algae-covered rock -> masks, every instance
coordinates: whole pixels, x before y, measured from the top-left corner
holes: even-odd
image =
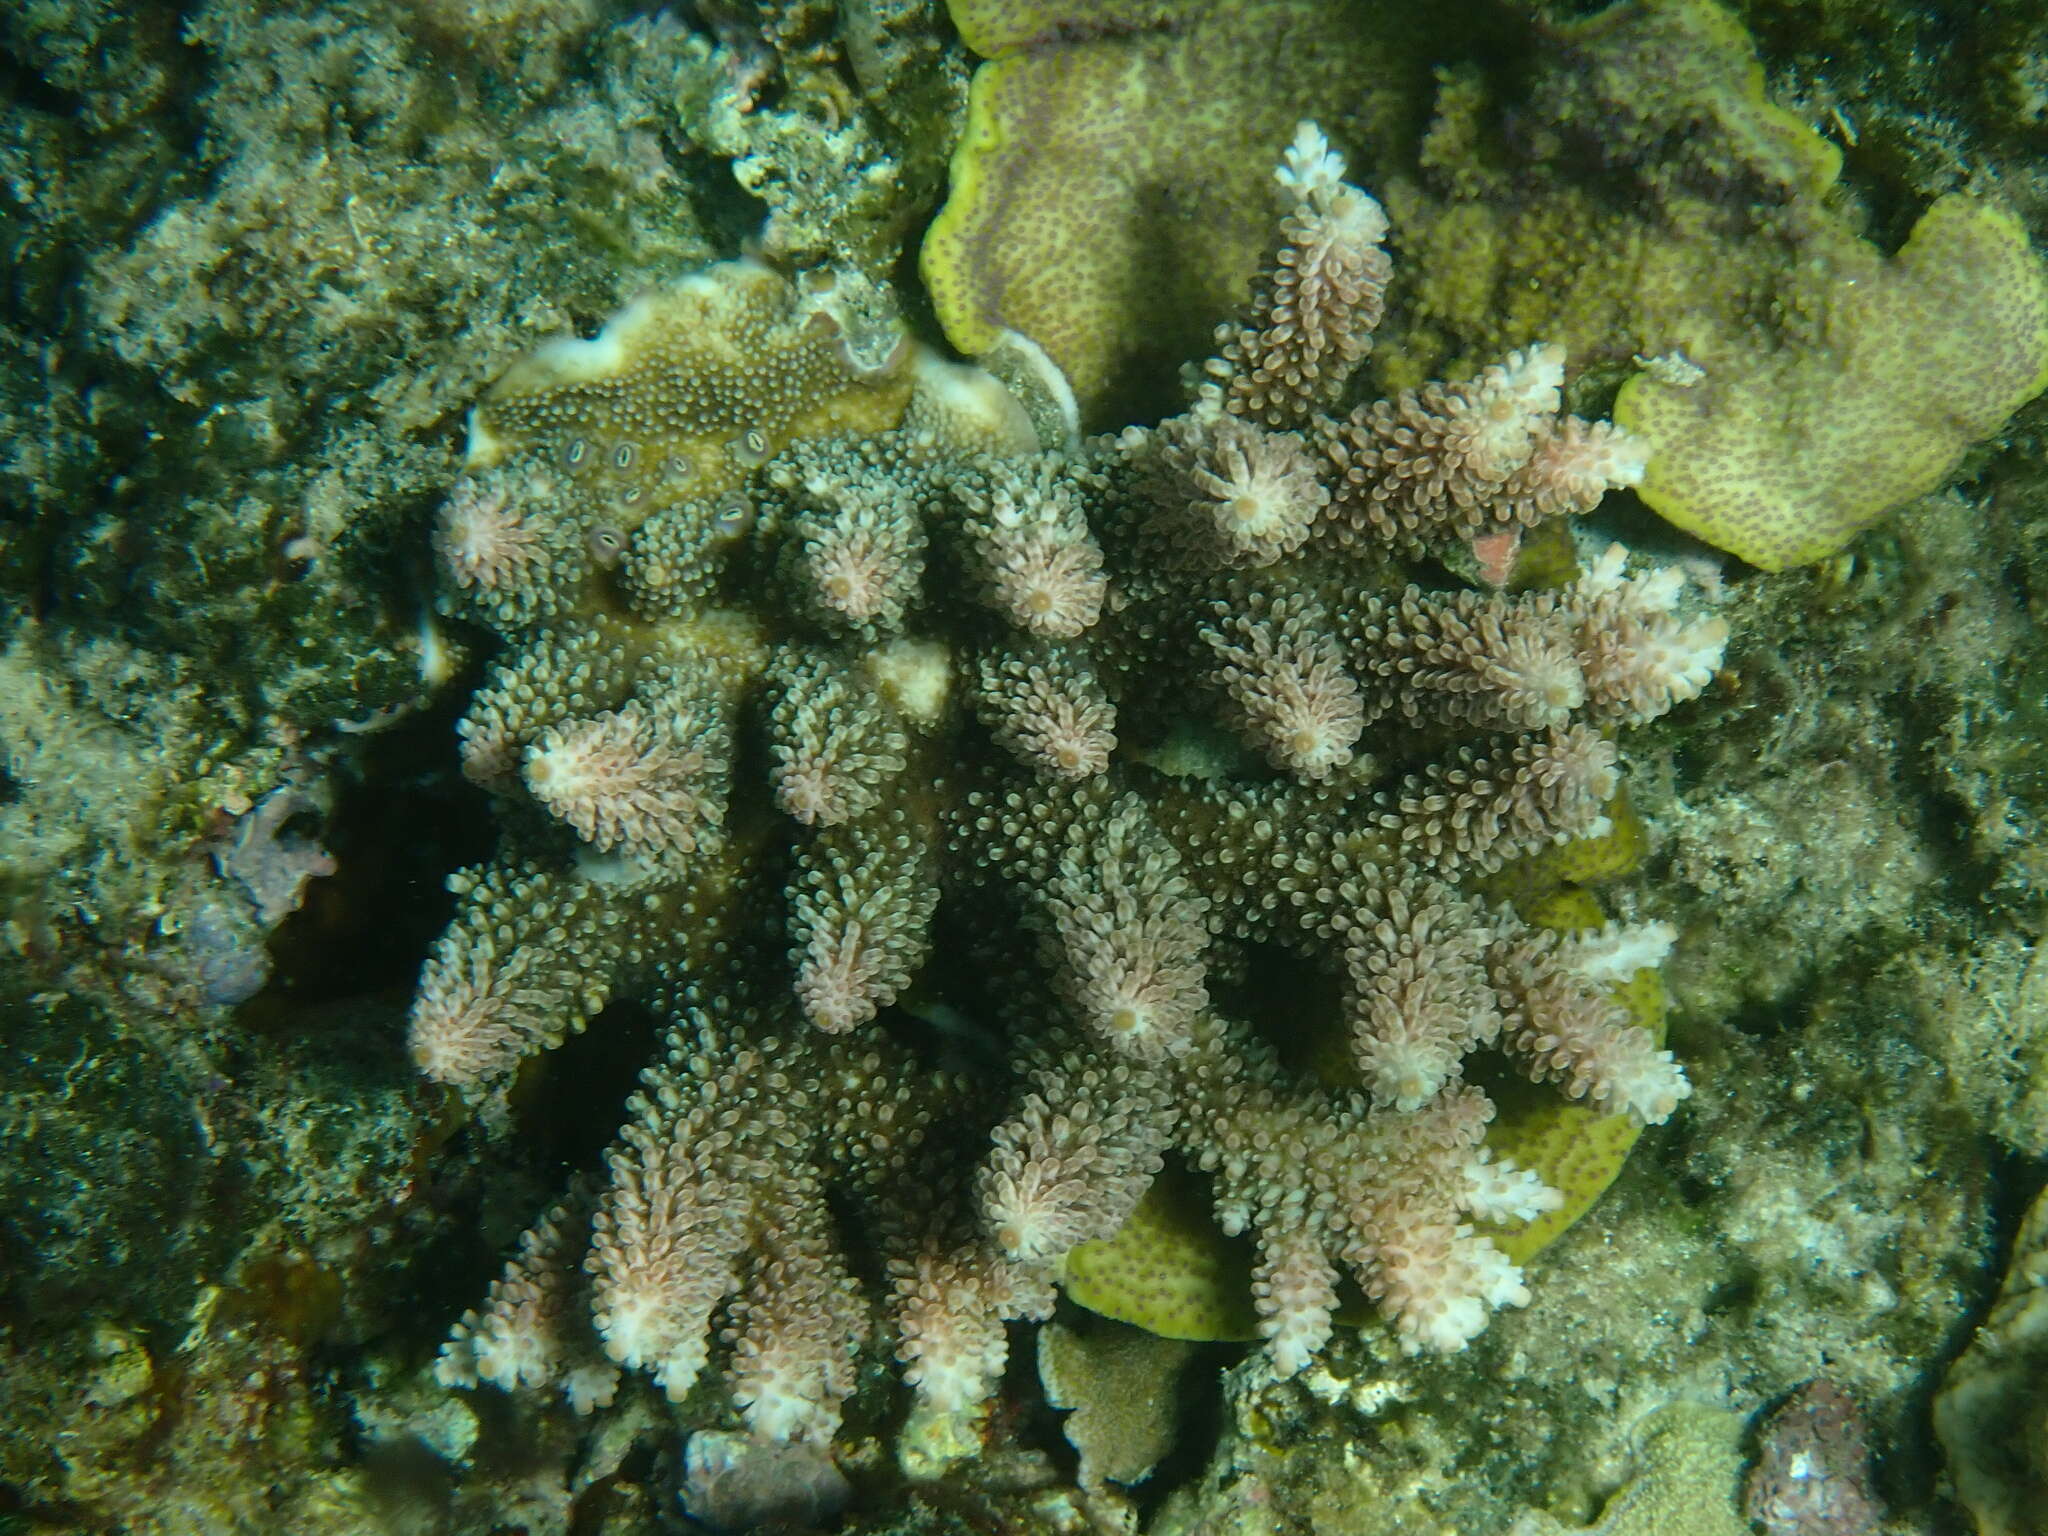
[[[1382,376],[1398,384],[1426,376],[1446,353],[1520,345],[1537,336],[1564,346],[1574,358],[1617,365],[1676,346],[1668,334],[1685,325],[1715,333],[1774,335],[1776,295],[1796,275],[1806,243],[1820,235],[1854,236],[1841,212],[1823,204],[1841,172],[1841,150],[1771,96],[1750,39],[1732,13],[1710,0],[1625,0],[1593,15],[1539,26],[1515,72],[1466,60],[1441,68],[1434,113],[1413,165],[1388,178],[1384,195],[1401,245],[1412,253],[1397,344],[1381,351]]]

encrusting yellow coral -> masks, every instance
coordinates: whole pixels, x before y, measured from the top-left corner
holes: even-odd
[[[504,802],[504,850],[453,881],[461,906],[423,974],[411,1028],[421,1069],[501,1118],[513,1074],[616,997],[645,997],[674,1022],[592,1194],[578,1191],[542,1221],[442,1357],[444,1381],[560,1389],[586,1409],[611,1391],[604,1361],[645,1372],[679,1402],[717,1374],[758,1441],[822,1444],[836,1432],[873,1307],[856,1274],[886,1273],[888,1324],[929,1445],[954,1445],[1003,1372],[1008,1320],[1045,1316],[1060,1278],[1085,1299],[1091,1246],[1156,1217],[1178,1190],[1248,1249],[1231,1299],[1161,1274],[1149,1323],[1174,1332],[1176,1307],[1226,1327],[1245,1303],[1275,1373],[1300,1371],[1329,1337],[1341,1284],[1354,1284],[1410,1350],[1455,1351],[1528,1291],[1507,1242],[1567,1196],[1487,1142],[1497,1103],[1466,1072],[1481,1051],[1591,1122],[1660,1123],[1691,1090],[1647,1022],[1667,926],[1602,923],[1546,860],[1614,868],[1622,730],[1695,697],[1715,672],[1727,627],[1687,613],[1676,572],[1632,569],[1618,546],[1545,591],[1442,592],[1410,583],[1432,549],[1516,540],[1641,473],[1630,438],[1561,414],[1562,355],[1536,345],[1467,382],[1342,409],[1378,312],[1384,220],[1310,124],[1282,156],[1276,250],[1245,323],[1225,328],[1185,413],[1067,451],[1039,450],[1020,406],[984,375],[940,363],[884,327],[857,326],[841,286],[728,263],[515,371],[478,408],[469,474],[451,495],[439,539],[452,602],[512,641],[463,724],[466,768]],[[1235,1261],[1183,1250],[1212,1283]],[[523,554],[479,578],[494,540]]]
[[[1513,84],[1472,66],[1444,71],[1417,175],[1392,177],[1385,195],[1414,279],[1381,365],[1386,383],[1406,383],[1460,351],[1506,349],[1538,336],[1564,345],[1589,366],[1636,367],[1613,411],[1650,456],[1638,494],[1674,524],[1772,571],[1827,557],[1885,511],[1940,485],[1970,444],[1990,435],[2048,378],[2048,277],[2015,218],[1991,202],[1957,192],[1935,200],[1895,256],[1869,243],[1842,187],[1842,151],[1769,93],[1757,53],[1736,14],[1711,0],[1621,0],[1589,15],[1538,23]]]
[[[972,79],[968,120],[953,154],[950,196],[922,245],[921,274],[949,341],[969,355],[1000,358],[1016,332],[1057,366],[1089,431],[1155,408],[1181,362],[1202,343],[1215,317],[1234,309],[1272,234],[1265,208],[1265,157],[1303,114],[1331,123],[1373,107],[1358,87],[1374,54],[1374,29],[1352,4],[1318,0],[1175,0],[1171,3],[1058,5],[1001,0],[951,0],[949,9],[966,45],[987,59]]]
[[[2013,410],[2048,386],[2048,272],[2016,217],[1990,205],[1953,193],[1934,202],[1898,253],[1887,261],[1860,243],[1838,253],[1831,269],[1805,292],[1804,340],[1771,352],[1718,347],[1708,337],[1676,340],[1701,377],[1676,381],[1646,371],[1627,382],[1615,404],[1615,419],[1649,444],[1652,456],[1637,494],[1675,524],[1767,571],[1811,563],[1838,551],[1886,510],[1940,487],[1969,445],[1996,432]]]
[[[1681,1402],[1654,1411],[1634,1432],[1635,1476],[1608,1500],[1599,1520],[1587,1527],[1567,1526],[1548,1514],[1530,1512],[1516,1522],[1511,1536],[1561,1536],[1582,1531],[1591,1536],[1744,1536],[1752,1529],[1736,1504],[1743,1460],[1741,1415],[1700,1404]]]

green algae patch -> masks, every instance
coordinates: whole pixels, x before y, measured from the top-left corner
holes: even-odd
[[[1970,444],[1997,431],[2013,410],[2048,386],[2048,274],[2017,219],[1997,208],[1954,193],[1934,202],[1890,261],[1860,243],[1839,253],[1830,271],[1800,296],[1810,318],[1810,341],[1769,351],[1720,347],[1704,336],[1686,350],[1705,376],[1689,385],[1644,373],[1623,386],[1614,419],[1647,440],[1653,450],[1639,495],[1670,522],[1764,570],[1775,571],[1827,558],[1890,508],[1940,487]]]
[[[955,0],[950,9],[968,45],[987,56],[972,82],[968,122],[953,158],[949,196],[921,249],[922,276],[949,341],[971,355],[994,353],[1009,333],[1020,333],[1052,360],[1073,390],[1082,425],[1092,429],[1157,415],[1183,359],[1207,353],[1216,316],[1234,312],[1271,237],[1275,200],[1271,166],[1303,118],[1313,118],[1341,142],[1388,133],[1397,103],[1370,82],[1386,74],[1384,28],[1371,26],[1360,5],[1326,0],[1186,0],[1098,8]]]

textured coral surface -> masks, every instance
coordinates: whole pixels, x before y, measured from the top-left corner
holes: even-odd
[[[1383,141],[1412,107],[1384,61],[1413,47],[1409,22],[1368,5],[1305,0],[1117,6],[962,2],[949,7],[969,47],[990,60],[975,73],[967,125],[955,153],[947,204],[922,243],[921,271],[949,340],[972,355],[995,350],[1006,333],[1020,332],[1051,356],[1076,394],[1083,422],[1097,430],[1161,408],[1176,368],[1202,344],[1208,324],[1234,306],[1269,242],[1262,184],[1266,159],[1300,116],[1314,115],[1351,145]]]
[[[1674,523],[1768,571],[1834,555],[1886,510],[1941,486],[1972,442],[1996,431],[2015,409],[2048,385],[2048,273],[2019,222],[2004,211],[1957,196],[1935,202],[1889,262],[1852,245],[1833,259],[1827,279],[1801,301],[1811,312],[1806,340],[1774,356],[1747,355],[1679,326],[1668,334],[1674,349],[1705,376],[1675,382],[1646,372],[1628,383],[1616,405],[1617,417],[1647,439],[1657,466],[1640,489],[1645,501]]]

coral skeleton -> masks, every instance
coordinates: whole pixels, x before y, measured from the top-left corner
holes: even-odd
[[[719,265],[514,369],[481,402],[438,540],[450,606],[500,630],[508,644],[461,726],[465,769],[503,805],[502,851],[455,881],[459,912],[429,959],[411,1023],[420,1069],[499,1115],[513,1074],[619,997],[651,1003],[671,1024],[594,1189],[546,1214],[444,1354],[444,1381],[560,1390],[582,1409],[606,1402],[623,1367],[682,1402],[718,1383],[754,1438],[785,1445],[828,1443],[879,1325],[924,1416],[973,1415],[1004,1369],[1008,1321],[1044,1317],[1076,1249],[1114,1236],[1168,1169],[1205,1187],[1217,1227],[1253,1245],[1253,1305],[1273,1373],[1300,1372],[1329,1339],[1340,1286],[1354,1282],[1412,1351],[1455,1351],[1529,1291],[1491,1235],[1558,1207],[1559,1193],[1486,1145],[1495,1106],[1466,1064],[1483,1052],[1601,1112],[1661,1122],[1689,1092],[1682,1070],[1620,998],[1673,941],[1658,923],[1553,932],[1503,899],[1552,852],[1610,832],[1622,770],[1616,733],[1695,697],[1715,673],[1726,626],[1691,613],[1681,577],[1610,550],[1565,585],[1522,592],[1429,589],[1419,553],[1584,511],[1643,468],[1625,433],[1559,415],[1564,355],[1537,344],[1469,378],[1347,408],[1390,282],[1385,218],[1309,124],[1281,162],[1276,254],[1176,418],[1050,452],[994,380],[900,345],[859,346],[829,273],[794,282],[751,261]]]

